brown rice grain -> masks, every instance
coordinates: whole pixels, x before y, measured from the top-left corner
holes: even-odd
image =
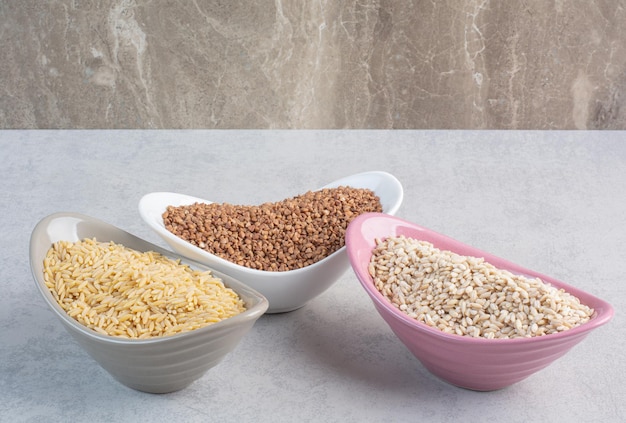
[[[94,238],[76,242],[60,241],[53,244],[44,260],[44,278],[46,285],[59,304],[69,315],[80,323],[100,333],[115,336],[142,339],[176,334],[205,326],[236,315],[245,310],[245,304],[234,291],[226,287],[208,271],[193,270],[188,266],[154,252],[141,252],[127,248],[120,244],[99,242]]]

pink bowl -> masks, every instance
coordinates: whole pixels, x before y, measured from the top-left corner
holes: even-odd
[[[614,312],[610,304],[590,294],[552,278],[527,269],[402,219],[381,213],[369,213],[357,217],[349,226],[346,233],[346,246],[351,265],[359,281],[373,302],[378,312],[396,335],[431,373],[456,386],[479,391],[487,391],[500,389],[518,382],[547,366],[566,353],[595,329],[610,321]],[[578,297],[582,303],[594,309],[595,313],[589,321],[582,325],[566,331],[541,337],[508,339],[487,339],[447,334],[411,318],[392,305],[374,286],[368,268],[375,240],[400,235],[430,242],[437,248],[452,251],[461,255],[481,257],[496,267],[531,277],[537,277]]]

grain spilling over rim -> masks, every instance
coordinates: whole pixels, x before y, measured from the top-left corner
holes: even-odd
[[[491,339],[502,339],[541,336],[561,332],[583,324],[590,319],[594,311],[586,305],[581,304],[578,298],[537,278],[532,279],[497,268],[480,258],[459,255],[452,252],[438,249],[428,242],[400,236],[376,241],[369,267],[369,273],[373,277],[376,288],[399,309],[410,317],[446,333]]]
[[[244,303],[234,291],[224,286],[221,280],[213,276],[210,271],[199,271],[155,252],[140,252],[112,242],[99,242],[94,238],[76,242],[58,241],[49,249],[44,260],[44,276],[45,284],[59,304],[69,315],[80,323],[102,334],[126,338],[143,339],[177,334],[197,329],[236,315],[245,310]]]

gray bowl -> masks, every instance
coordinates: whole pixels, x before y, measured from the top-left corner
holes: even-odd
[[[214,275],[222,279],[225,285],[234,290],[245,302],[247,310],[238,315],[199,329],[171,336],[141,340],[120,338],[99,334],[69,317],[56,301],[45,285],[43,277],[43,263],[45,255],[54,242],[62,240],[75,241],[94,237],[99,241],[111,241],[139,251],[154,251],[171,258],[177,259],[195,269],[207,271],[207,267],[161,248],[102,221],[76,213],[57,213],[42,219],[32,231],[30,243],[30,264],[34,279],[43,299],[73,337],[97,362],[117,380],[128,387],[141,391],[153,393],[164,393],[176,391],[186,387],[216,365],[230,352],[234,349],[260,316],[268,309],[268,301],[259,293],[226,274],[214,271]]]

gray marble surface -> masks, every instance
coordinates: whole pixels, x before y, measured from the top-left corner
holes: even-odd
[[[626,253],[626,132],[293,131],[0,131],[0,217],[3,229],[0,241],[0,421],[74,421],[78,422],[133,421],[168,422],[179,421],[358,422],[399,421],[618,422],[626,420],[626,363],[624,258]],[[350,271],[331,288],[303,308],[288,314],[263,316],[234,352],[189,388],[168,395],[152,395],[130,390],[112,379],[68,335],[37,294],[28,263],[29,235],[37,221],[56,211],[74,211],[98,217],[157,244],[165,246],[140,219],[136,206],[142,194],[159,190],[177,191],[225,202],[249,204],[278,200],[305,192],[343,176],[367,170],[383,170],[393,173],[404,185],[405,200],[397,215],[567,282],[610,301],[616,309],[616,317],[552,365],[524,381],[503,390],[481,393],[453,387],[430,375],[388,329]]]
[[[512,1],[466,0],[410,1],[356,0],[301,2],[273,0],[242,1],[18,0],[0,2],[0,129],[398,129],[626,129],[626,40],[623,24],[626,20],[626,0]]]

